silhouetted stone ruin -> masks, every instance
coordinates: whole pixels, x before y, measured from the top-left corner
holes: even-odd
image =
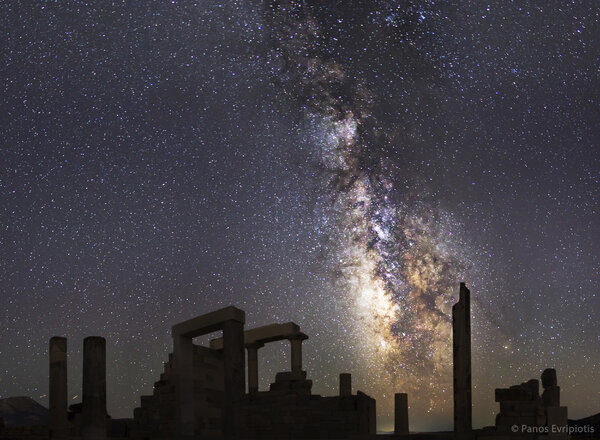
[[[67,338],[54,336],[50,339],[49,348],[49,416],[48,437],[54,439],[63,439],[73,437],[80,437],[85,440],[101,440],[107,438],[107,429],[111,422],[106,410],[106,343],[103,337],[88,337],[84,339],[83,360],[82,403],[67,407]]]
[[[132,419],[112,420],[106,410],[106,341],[100,337],[85,337],[83,351],[82,403],[67,406],[67,339],[55,336],[49,340],[49,426],[3,427],[0,418],[0,439],[69,439],[102,440],[108,437],[126,439],[315,439],[368,438],[376,433],[376,401],[359,390],[353,395],[351,374],[339,374],[339,395],[326,397],[312,393],[312,382],[303,368],[302,345],[308,338],[294,322],[276,323],[245,330],[245,312],[231,306],[178,323],[172,327],[173,348],[151,395],[142,396]],[[454,437],[461,440],[482,438],[487,440],[526,439],[568,439],[567,408],[560,406],[560,390],[554,369],[545,369],[541,376],[543,392],[539,394],[539,381],[535,379],[504,389],[495,389],[495,400],[501,405],[495,426],[472,431],[470,290],[461,282],[458,302],[452,307],[454,398]],[[268,390],[259,390],[258,351],[270,342],[289,341],[291,356],[290,370],[277,373]],[[412,436],[409,431],[408,394],[397,392],[394,396],[394,434],[398,439]],[[210,340],[209,346],[194,345],[193,338],[222,330],[222,337]],[[430,433],[427,438],[442,440],[452,437],[452,433]]]
[[[453,353],[453,379],[454,401],[454,432],[458,434],[467,433],[472,430],[471,364],[471,336],[470,313],[470,291],[466,287],[465,283],[460,283],[459,302],[454,305],[452,309]]]
[[[101,440],[106,438],[107,434],[106,387],[106,340],[102,337],[95,337],[91,336],[84,339],[82,395],[81,430],[81,435],[83,440]]]
[[[500,404],[500,412],[496,417],[496,432],[511,435],[525,435],[529,434],[546,435],[555,438],[567,438],[567,407],[560,407],[560,388],[557,384],[556,370],[552,369],[545,369],[541,376],[542,384],[544,391],[540,397],[539,390],[539,383],[538,379],[532,379],[527,382],[507,388],[495,390],[495,401]]]
[[[67,418],[67,339],[63,337],[54,337],[50,339],[49,350],[49,437],[53,439],[63,439],[68,437],[70,429]]]
[[[174,352],[169,358],[151,396],[141,396],[141,406],[134,411],[135,425],[133,436],[139,438],[168,437],[175,433],[202,438],[229,436],[236,438],[277,439],[288,438],[348,438],[355,434],[375,434],[375,400],[360,391],[352,395],[350,374],[340,375],[340,396],[327,397],[311,394],[312,382],[302,368],[302,342],[308,338],[295,323],[273,324],[243,331],[245,316],[244,311],[229,307],[173,326]],[[288,339],[291,350],[291,371],[277,373],[268,391],[260,391],[258,385],[258,350],[268,343]],[[197,346],[190,341],[192,337],[213,332],[223,328],[223,337],[210,341],[210,347]],[[248,355],[248,394],[244,393],[245,381],[244,348]]]
[[[339,395],[342,396],[348,396],[352,395],[352,387],[351,374],[347,373],[340,373],[339,378]]]
[[[394,410],[395,414],[394,421],[394,434],[399,435],[404,435],[409,434],[408,404],[408,395],[405,393],[395,393],[395,403]]]

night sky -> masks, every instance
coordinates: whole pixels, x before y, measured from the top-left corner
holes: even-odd
[[[69,337],[69,395],[80,402],[82,338],[94,334],[107,338],[108,410],[113,417],[130,417],[142,394],[150,394],[171,349],[171,325],[232,303],[246,311],[246,327],[294,320],[310,338],[304,344],[304,363],[316,394],[337,394],[339,372],[353,373],[353,386],[377,398],[379,429],[390,429],[393,392],[409,392],[411,430],[452,427],[451,332],[449,314],[463,280],[472,291],[474,426],[492,425],[497,408],[492,390],[539,377],[544,368],[555,367],[570,419],[600,413],[600,324],[599,261],[600,13],[596,0],[326,1],[6,1],[0,2],[0,134],[0,216],[0,397],[28,395],[47,406],[48,340],[53,334]],[[277,371],[289,369],[289,345],[280,341],[259,351],[260,387],[265,390]]]

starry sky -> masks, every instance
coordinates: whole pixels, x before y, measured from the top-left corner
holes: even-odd
[[[353,373],[353,386],[377,398],[379,429],[391,429],[393,392],[409,392],[411,430],[444,429],[452,427],[451,333],[449,315],[462,280],[472,291],[474,426],[492,425],[497,411],[492,390],[538,377],[544,368],[555,367],[571,419],[600,412],[600,357],[598,223],[600,111],[600,13],[596,1],[439,0],[306,1],[8,1],[0,2],[0,133],[0,279],[0,397],[28,395],[47,406],[47,343],[53,334],[69,337],[69,396],[80,402],[82,339],[91,334],[107,338],[108,410],[113,417],[130,417],[142,394],[150,394],[171,349],[170,326],[185,319],[231,304],[246,310],[247,327],[294,320],[310,337],[304,344],[304,364],[318,394],[335,395],[340,371]],[[278,341],[259,351],[260,387],[266,389],[277,371],[289,369],[289,345]]]

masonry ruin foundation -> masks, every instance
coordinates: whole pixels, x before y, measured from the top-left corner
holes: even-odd
[[[268,439],[299,438],[347,438],[360,434],[374,434],[376,429],[375,400],[360,391],[352,395],[351,376],[347,374],[340,375],[340,396],[326,397],[312,394],[312,382],[302,368],[302,343],[308,338],[294,322],[272,324],[243,331],[244,312],[232,306],[173,326],[174,353],[170,354],[159,380],[155,383],[153,395],[141,396],[141,406],[134,410],[135,427],[132,436],[138,438],[168,438],[176,431],[180,437],[212,438],[217,437]],[[277,373],[268,390],[259,390],[258,354],[260,349],[270,342],[289,340],[291,355],[290,371]],[[223,329],[223,337],[210,340],[210,347],[194,345],[191,338]],[[248,393],[245,393],[245,374],[244,348],[247,354]]]
[[[0,439],[29,438],[103,440],[108,437],[126,439],[350,439],[369,438],[376,433],[376,401],[361,391],[353,393],[351,373],[339,374],[339,395],[326,397],[312,393],[312,381],[303,368],[302,346],[308,337],[295,322],[275,323],[245,330],[245,311],[231,306],[186,320],[172,327],[173,353],[170,353],[151,395],[142,396],[132,419],[112,420],[106,410],[106,341],[100,337],[85,337],[83,351],[82,403],[67,406],[67,339],[56,336],[49,340],[49,427],[36,427],[19,430],[0,426]],[[440,440],[448,438],[498,440],[516,439],[567,440],[567,408],[561,404],[555,369],[545,369],[541,376],[542,395],[539,388],[541,382],[535,379],[521,384],[495,390],[495,400],[501,405],[495,426],[472,431],[470,291],[461,282],[459,298],[452,311],[454,395],[454,433],[433,433],[431,438]],[[288,371],[279,372],[267,389],[259,389],[259,357],[261,347],[276,341],[288,341],[291,361]],[[404,439],[410,436],[407,393],[395,393],[394,398],[394,437]],[[207,346],[195,345],[193,338],[221,331],[223,336],[212,339]],[[532,428],[532,432],[521,432],[524,427]]]
[[[542,434],[551,438],[560,439],[568,437],[566,430],[568,424],[567,407],[560,407],[560,388],[557,384],[557,378],[555,369],[545,369],[541,376],[543,391],[542,395],[539,394],[539,381],[535,379],[507,388],[500,388],[495,390],[495,400],[500,406],[500,411],[496,418],[496,429],[498,433],[515,436],[526,434]]]

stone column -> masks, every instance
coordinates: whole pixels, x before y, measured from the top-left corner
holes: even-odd
[[[560,407],[560,388],[557,384],[557,378],[555,369],[545,369],[541,375],[542,383],[544,390],[542,394],[542,399],[544,406],[551,407]]]
[[[106,439],[107,418],[106,405],[106,342],[104,338],[100,337],[88,337],[84,339],[83,360],[82,414],[81,423],[81,433],[83,440],[97,440]]]
[[[352,396],[351,374],[347,373],[341,373],[339,376],[339,395],[342,396]]]
[[[394,435],[405,435],[409,434],[408,404],[408,399],[406,393],[395,393],[395,404]]]
[[[466,288],[465,283],[460,283],[459,302],[454,305],[452,309],[453,337],[453,373],[454,379],[453,383],[454,393],[454,429],[455,433],[469,433],[472,429],[472,408],[471,385],[471,336],[470,313],[470,291]]]
[[[195,434],[196,422],[194,400],[194,393],[193,356],[194,350],[192,338],[181,334],[173,334],[173,351],[174,371],[177,403],[178,425],[179,430],[178,434],[179,438],[192,438]]]
[[[235,412],[238,402],[243,398],[245,391],[245,364],[244,341],[244,323],[233,320],[228,320],[223,323],[223,344],[224,366],[224,402],[222,422],[222,432],[224,437],[231,438],[235,438],[236,433]]]
[[[67,338],[55,336],[50,339],[49,346],[49,434],[50,438],[66,438],[68,435],[69,427],[67,417]]]
[[[300,373],[302,370],[302,343],[304,339],[307,339],[307,335],[300,334],[295,336],[288,338],[290,342],[291,346],[291,369],[292,373]]]
[[[247,347],[248,376],[248,386],[249,394],[254,395],[258,393],[259,386],[258,377],[258,349],[264,346],[264,344],[253,344]]]

